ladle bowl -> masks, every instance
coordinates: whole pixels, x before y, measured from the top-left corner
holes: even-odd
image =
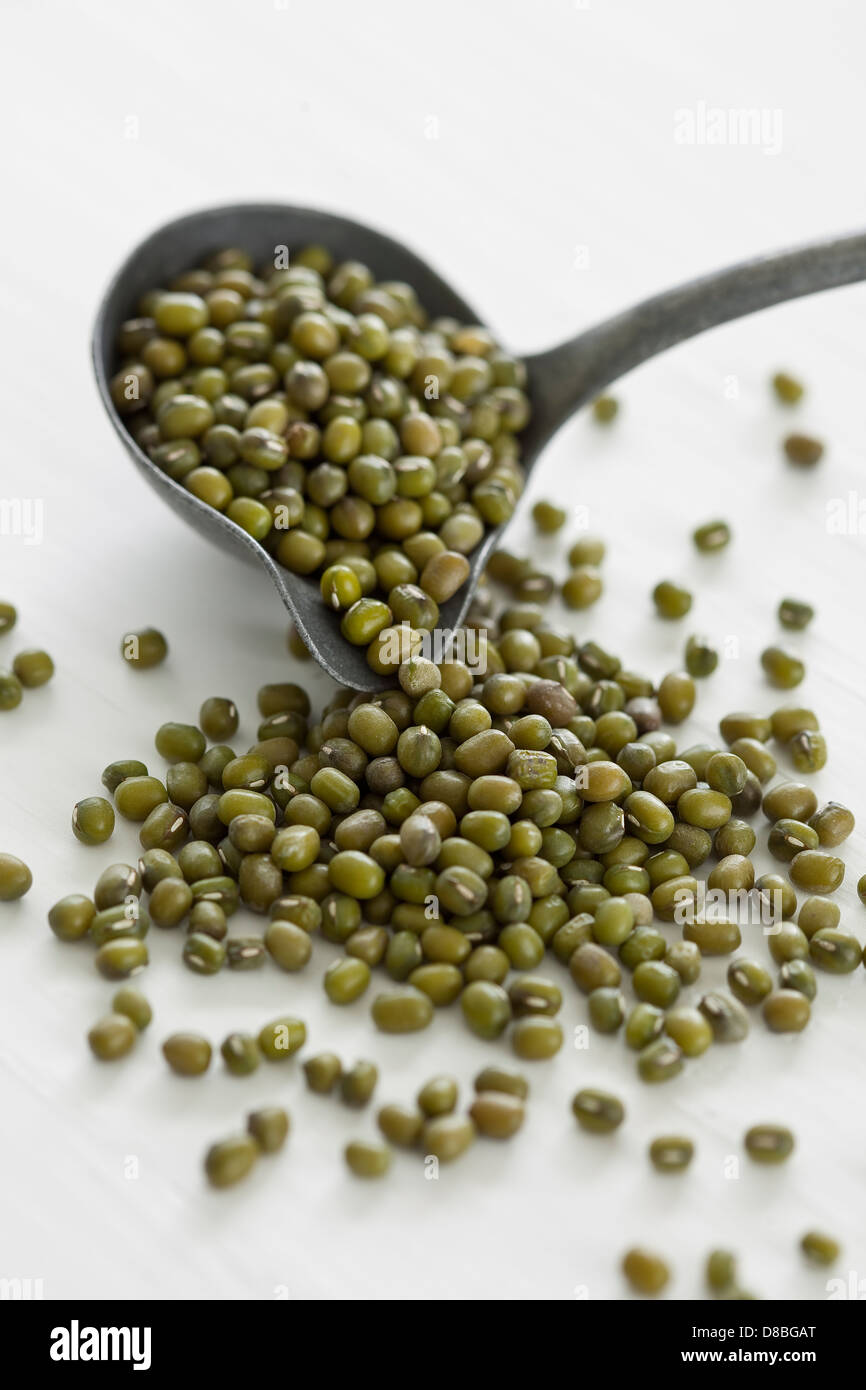
[[[137,444],[115,406],[108,387],[115,368],[115,343],[121,323],[132,315],[142,294],[200,263],[212,251],[228,245],[244,247],[259,264],[273,258],[277,248],[322,243],[338,259],[358,259],[369,266],[377,278],[408,281],[431,317],[452,316],[469,323],[485,323],[485,316],[472,309],[425,260],[385,234],[338,214],[277,204],[252,204],[217,208],[189,214],[156,230],[133,250],[111,280],[97,314],[92,341],[93,364],[100,396],[110,419],[138,471],[175,511],[215,545],[263,568],[271,578],[303,641],[321,666],[340,684],[358,691],[375,691],[390,683],[369,668],[363,648],[350,645],[340,633],[339,618],[323,604],[317,579],[291,574],[240,526],[202,501],[161,470]],[[528,475],[548,441],[574,412],[634,367],[675,344],[719,324],[783,301],[866,279],[866,234],[858,233],[762,256],[659,294],[550,349],[525,357],[533,418],[521,436],[522,462]],[[489,530],[470,557],[470,575],[458,593],[440,607],[439,631],[458,630],[492,549],[499,543],[504,527]]]

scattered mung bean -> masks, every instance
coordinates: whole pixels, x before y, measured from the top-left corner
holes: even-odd
[[[756,1162],[764,1164],[776,1164],[785,1161],[793,1151],[795,1144],[794,1136],[788,1128],[773,1124],[761,1124],[751,1127],[746,1133],[744,1142],[747,1153]]]

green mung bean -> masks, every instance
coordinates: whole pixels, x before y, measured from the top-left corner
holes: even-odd
[[[710,1023],[698,1009],[687,1007],[669,1009],[665,1016],[665,1032],[677,1045],[686,1057],[695,1057],[701,1055],[710,1047],[714,1036]]]
[[[755,1005],[762,1002],[772,991],[772,978],[768,970],[758,962],[743,958],[738,958],[730,963],[727,972],[727,982],[734,996],[742,1003],[748,1005]]]
[[[706,678],[716,670],[719,660],[718,651],[705,639],[692,635],[687,640],[684,652],[684,663],[689,676],[695,678]]]
[[[723,955],[729,954],[739,948],[741,941],[741,932],[737,923],[712,918],[705,920],[687,921],[683,928],[684,939],[697,945],[702,956]]]
[[[23,697],[23,689],[21,683],[12,670],[0,666],[0,711],[8,711],[19,706]]]
[[[211,1146],[206,1153],[204,1165],[207,1178],[211,1186],[221,1189],[233,1185],[244,1178],[254,1167],[261,1151],[258,1141],[251,1134],[240,1134],[218,1142]]]
[[[193,891],[184,880],[167,876],[155,885],[150,896],[148,907],[151,918],[156,926],[168,928],[177,926],[190,911],[193,904]]]
[[[365,1179],[376,1179],[384,1177],[387,1173],[391,1162],[391,1152],[385,1145],[367,1141],[353,1141],[346,1145],[344,1152],[347,1165],[355,1176]]]
[[[632,986],[638,999],[662,1008],[668,1008],[675,1000],[680,991],[681,985],[680,977],[674,969],[660,960],[649,960],[638,963],[632,974]]]
[[[426,1117],[453,1113],[458,1099],[458,1085],[452,1076],[437,1076],[429,1080],[419,1091],[416,1098],[418,1106]]]
[[[648,1296],[653,1296],[661,1292],[670,1281],[670,1271],[664,1260],[655,1253],[639,1248],[628,1250],[622,1261],[622,1270],[625,1277],[636,1293]]]
[[[388,1142],[402,1148],[414,1148],[420,1138],[426,1117],[419,1111],[399,1104],[388,1104],[380,1109],[377,1115],[377,1124]]]
[[[783,598],[779,603],[777,613],[780,624],[786,629],[798,631],[805,629],[813,619],[815,610],[811,605],[803,601],[790,598]]]
[[[801,683],[805,675],[805,666],[802,660],[793,653],[776,646],[765,648],[761,656],[761,663],[769,681],[773,686],[783,689],[792,689]]]
[[[809,819],[809,826],[816,832],[821,848],[833,848],[844,842],[855,829],[855,819],[853,814],[848,808],[837,802],[828,802]]]
[[[343,1005],[351,1003],[362,995],[369,985],[371,978],[370,968],[363,960],[347,956],[331,964],[326,971],[323,980],[325,991],[332,1003]]]
[[[824,735],[819,731],[806,729],[794,735],[787,741],[786,746],[796,769],[801,772],[814,772],[824,767],[827,760],[827,745]]]
[[[168,644],[163,634],[154,628],[148,628],[125,634],[121,641],[121,654],[124,660],[135,669],[148,669],[163,663],[168,653]]]
[[[125,818],[137,822],[144,822],[155,807],[167,801],[167,791],[163,783],[155,777],[147,775],[134,775],[125,778],[117,787],[114,794],[117,811]]]
[[[128,900],[109,908],[103,909],[95,914],[89,926],[89,935],[97,947],[121,937],[143,940],[150,928],[150,913],[141,905],[136,897],[131,896]]]
[[[105,1061],[114,1061],[127,1054],[135,1044],[138,1032],[136,1025],[125,1013],[115,1011],[99,1020],[89,1031],[88,1040],[91,1050],[98,1059]]]
[[[617,961],[600,946],[593,942],[587,942],[578,946],[571,955],[568,963],[571,976],[580,989],[587,994],[600,987],[617,987],[621,979],[621,971]]]
[[[794,990],[804,994],[807,999],[811,1001],[817,996],[817,983],[814,972],[806,960],[795,958],[785,962],[780,969],[779,980],[780,985],[783,990]]]
[[[150,1023],[153,1016],[151,1007],[145,996],[135,988],[127,986],[117,990],[112,999],[112,1008],[114,1013],[124,1015],[130,1019],[138,1032],[144,1031]]]
[[[292,972],[302,969],[310,959],[312,948],[309,933],[294,922],[277,919],[270,922],[265,932],[264,942],[267,952],[280,968]]]
[[[647,1083],[655,1084],[669,1080],[681,1073],[683,1065],[683,1055],[680,1048],[671,1040],[661,1037],[642,1048],[638,1055],[637,1066],[640,1079]]]
[[[729,524],[721,519],[704,523],[693,531],[692,538],[697,549],[704,553],[711,553],[723,549],[729,544],[731,537],[731,532]]]
[[[513,1095],[522,1100],[527,1100],[529,1093],[529,1085],[526,1079],[522,1074],[505,1067],[497,1065],[487,1067],[477,1074],[474,1081],[475,1090],[479,1093],[489,1090],[500,1091]]]
[[[663,1010],[647,1003],[640,1002],[630,1011],[625,1022],[625,1038],[627,1046],[639,1052],[660,1037],[664,1027],[665,1015]]]
[[[378,1080],[378,1069],[371,1061],[359,1060],[351,1069],[342,1072],[339,1082],[341,1101],[351,1108],[361,1108],[367,1104],[371,1098]]]
[[[720,1293],[732,1287],[736,1279],[736,1258],[732,1253],[722,1249],[717,1249],[710,1252],[705,1267],[705,1275],[707,1284],[713,1292]]]
[[[711,1025],[715,1041],[721,1043],[737,1042],[743,1040],[749,1032],[749,1020],[745,1010],[738,1000],[720,991],[713,991],[703,996],[698,1005],[701,1012]]]
[[[147,776],[147,768],[145,764],[137,760],[129,759],[114,762],[108,765],[103,772],[101,779],[104,786],[113,795],[122,781],[130,777]]]
[[[229,937],[225,945],[225,960],[230,970],[259,970],[264,964],[267,954],[264,947],[264,941],[259,937]]]
[[[210,1042],[201,1035],[192,1033],[178,1033],[172,1035],[164,1041],[162,1048],[163,1054],[171,1070],[178,1075],[187,1076],[201,1075],[209,1068],[212,1056],[212,1048]]]
[[[317,1094],[330,1094],[340,1081],[342,1074],[342,1064],[336,1054],[325,1052],[308,1059],[303,1065],[304,1072],[308,1089]]]
[[[469,1108],[469,1116],[479,1133],[485,1137],[500,1140],[508,1139],[521,1128],[525,1117],[525,1108],[522,1100],[516,1096],[501,1092],[485,1091],[478,1095]]]
[[[679,619],[688,613],[692,604],[692,596],[687,590],[671,581],[666,580],[660,582],[655,586],[652,596],[658,615],[666,619]]]
[[[821,928],[813,932],[808,942],[808,952],[814,964],[831,973],[850,973],[858,967],[862,958],[862,949],[858,940],[854,936],[832,928]]]
[[[72,827],[74,835],[81,843],[91,845],[104,843],[112,835],[115,824],[115,816],[114,809],[108,801],[100,797],[88,797],[76,803],[72,813]]]
[[[563,1041],[563,1031],[556,1019],[545,1016],[527,1016],[518,1019],[514,1024],[511,1033],[511,1045],[516,1054],[524,1059],[533,1061],[548,1059],[561,1049]]]
[[[260,1050],[265,1058],[270,1061],[281,1061],[289,1057],[303,1045],[306,1039],[306,1027],[303,1022],[293,1017],[281,1017],[263,1026],[258,1035],[257,1039]]]
[[[31,649],[17,653],[12,664],[12,670],[22,686],[27,689],[40,687],[48,682],[54,674],[54,662],[48,653],[37,649]]]
[[[247,1118],[247,1130],[256,1142],[261,1152],[267,1154],[278,1152],[282,1148],[289,1133],[290,1123],[288,1113],[281,1107],[271,1106],[259,1109],[250,1113]]]
[[[841,1252],[841,1246],[837,1240],[823,1232],[809,1231],[800,1239],[800,1247],[803,1253],[810,1262],[823,1266],[831,1265],[836,1262]]]
[[[617,416],[619,409],[619,403],[617,399],[609,395],[603,395],[596,398],[592,405],[592,411],[595,422],[601,424],[611,423]]]
[[[374,1023],[379,1030],[386,1033],[404,1033],[418,1031],[428,1026],[432,1022],[434,1009],[432,1000],[420,989],[408,984],[378,995],[372,1004],[371,1013]]]
[[[692,984],[700,977],[702,960],[700,950],[695,942],[683,941],[672,943],[667,949],[663,957],[666,963],[674,969],[680,977],[683,984]]]
[[[572,1102],[572,1110],[581,1128],[594,1133],[610,1133],[619,1127],[625,1116],[625,1110],[621,1101],[615,1096],[603,1091],[585,1087],[575,1095]]]
[[[187,838],[189,830],[189,820],[185,811],[169,802],[165,802],[153,808],[142,824],[139,834],[139,842],[145,850],[159,848],[170,852],[180,847]]]
[[[648,1152],[652,1165],[658,1172],[665,1173],[682,1172],[689,1166],[694,1156],[694,1143],[684,1136],[659,1136],[651,1142]]]
[[[778,400],[782,403],[790,406],[798,404],[803,397],[805,389],[802,383],[788,372],[780,371],[772,377],[772,386]]]
[[[420,1146],[424,1153],[435,1158],[440,1162],[451,1162],[461,1156],[473,1143],[477,1133],[475,1124],[471,1117],[456,1115],[439,1116],[425,1121],[420,1136]]]
[[[760,1124],[750,1128],[745,1135],[744,1142],[747,1153],[754,1161],[764,1164],[775,1164],[785,1161],[793,1151],[795,1144],[794,1136],[790,1130],[782,1126],[771,1124]]]
[[[591,992],[587,1001],[590,1023],[596,1031],[606,1034],[617,1032],[624,1020],[626,1009],[625,999],[621,991],[611,988],[600,988]]]
[[[225,963],[227,950],[224,940],[219,940],[206,932],[196,931],[190,933],[185,939],[182,952],[182,958],[185,965],[195,973],[206,975],[218,973]]]
[[[657,697],[659,708],[666,722],[676,724],[683,722],[692,712],[696,698],[696,689],[693,678],[689,673],[674,671],[664,676],[658,688]]]
[[[789,873],[793,884],[813,894],[828,894],[834,892],[842,883],[845,873],[845,865],[841,859],[822,850],[808,848],[795,854],[790,862]]]
[[[820,441],[811,436],[800,433],[792,433],[785,438],[783,442],[784,451],[790,463],[803,467],[811,467],[817,464],[823,456],[824,446]]]
[[[566,514],[565,510],[548,501],[541,500],[532,507],[532,517],[538,529],[545,534],[557,531],[562,527],[566,519]]]
[[[773,822],[786,818],[808,822],[817,810],[817,797],[813,789],[800,782],[788,781],[779,784],[765,794],[762,803],[762,809],[766,817]]]
[[[762,1007],[763,1016],[768,1028],[774,1032],[801,1032],[809,1020],[811,1011],[809,999],[797,990],[779,989],[768,996],[764,1001]]]
[[[795,923],[784,921],[776,924],[776,930],[768,936],[768,941],[770,953],[777,964],[781,964],[794,959],[803,959],[809,954],[809,941],[807,937]]]
[[[87,935],[95,914],[95,905],[88,897],[78,894],[71,894],[61,899],[53,905],[48,914],[48,920],[51,930],[61,941],[78,941]]]
[[[0,902],[5,902],[17,900],[24,896],[29,890],[32,885],[32,873],[28,866],[20,858],[8,853],[0,852]]]
[[[603,581],[600,573],[593,565],[583,565],[575,566],[561,586],[562,598],[568,608],[576,610],[583,610],[593,605],[600,598],[603,591]]]
[[[109,979],[123,979],[137,973],[148,964],[148,950],[143,941],[132,935],[122,935],[105,941],[96,952],[95,963],[100,974]]]

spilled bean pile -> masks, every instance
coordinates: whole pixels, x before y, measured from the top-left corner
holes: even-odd
[[[549,952],[584,996],[591,1028],[622,1035],[644,1083],[667,1082],[712,1045],[744,1040],[754,1006],[772,1031],[799,1031],[807,1023],[817,989],[815,970],[852,971],[862,960],[857,939],[839,929],[839,911],[828,897],[841,883],[845,867],[835,851],[855,825],[850,810],[832,801],[822,808],[806,783],[775,778],[775,746],[800,767],[820,736],[813,711],[786,705],[767,716],[737,711],[721,720],[719,744],[678,749],[662,718],[679,721],[691,710],[696,691],[690,676],[671,672],[657,686],[590,641],[579,646],[547,623],[539,605],[507,606],[494,621],[481,592],[471,618],[484,624],[487,673],[480,677],[460,661],[404,663],[394,688],[374,697],[342,690],[313,723],[309,698],[294,682],[260,689],[258,741],[243,752],[225,743],[238,729],[237,705],[223,696],[206,699],[195,724],[169,723],[157,729],[154,746],[169,767],[159,775],[133,759],[112,764],[102,774],[107,797],[87,797],[73,809],[73,830],[93,844],[109,836],[116,812],[140,825],[141,860],[103,871],[91,900],[75,894],[55,905],[48,920],[58,937],[92,940],[97,968],[110,980],[126,979],[146,965],[148,928],[184,929],[178,956],[197,974],[275,966],[294,973],[308,966],[314,932],[342,948],[324,973],[323,989],[337,1007],[372,993],[371,1020],[384,1033],[412,1032],[430,1026],[437,1010],[458,1002],[466,1027],[485,1040],[507,1035],[517,1056],[529,1062],[550,1057],[562,1046],[562,982],[540,971]],[[700,911],[700,891],[751,892],[774,918],[767,963],[737,954],[742,934],[734,916]],[[280,1051],[259,1037],[230,1034],[220,1048],[227,1069],[242,1075],[303,1045],[304,1024],[283,1019],[292,1036]],[[582,1128],[609,1133],[625,1116],[619,1099],[585,1089],[574,1100]],[[198,1076],[210,1066],[213,1045],[197,1035],[176,1035],[163,1046],[173,1071]],[[116,1007],[90,1034],[99,1057],[119,1057],[135,1043],[127,1011]],[[328,1053],[305,1067],[312,1090],[361,1085]],[[656,1141],[651,1160],[665,1172],[685,1167],[693,1155],[689,1140],[677,1136]],[[756,877],[751,858],[759,809],[769,825],[768,846],[781,871]],[[727,991],[699,992],[702,958],[731,954]],[[229,934],[229,920],[241,904],[268,920],[257,934]],[[478,1116],[459,1119],[463,1138]],[[797,909],[796,887],[810,895]]]
[[[628,668],[616,654],[553,626],[541,606],[557,585],[531,561],[497,551],[487,575],[512,593],[503,609],[483,583],[465,621],[477,664],[405,655],[388,690],[374,696],[339,690],[316,719],[304,688],[288,681],[259,689],[257,741],[237,749],[238,705],[224,695],[205,699],[195,722],[166,722],[154,734],[160,768],[123,758],[102,771],[103,795],[87,795],[72,808],[72,832],[88,846],[109,841],[118,816],[139,825],[140,860],[103,869],[90,896],[74,892],[51,907],[48,924],[61,941],[90,941],[97,971],[120,987],[88,1036],[93,1055],[106,1063],[127,1055],[152,1019],[149,1001],[127,981],[147,966],[150,928],[177,933],[177,959],[198,975],[271,968],[298,974],[308,968],[316,933],[336,948],[320,985],[335,1008],[364,1000],[375,1028],[391,1035],[425,1030],[450,1005],[479,1039],[506,1039],[521,1062],[543,1062],[561,1050],[563,994],[584,999],[588,1027],[621,1038],[641,1083],[668,1083],[713,1047],[745,1041],[756,1015],[771,1033],[799,1032],[809,1022],[821,972],[853,973],[864,957],[831,897],[846,874],[838,850],[854,828],[854,814],[797,779],[824,766],[828,750],[815,712],[799,704],[724,716],[717,741],[679,749],[672,730],[688,717],[719,656],[697,636],[685,643],[685,667],[656,679]],[[237,252],[147,298],[144,319],[125,327],[126,372],[141,388],[129,420],[144,448],[187,486],[215,481],[239,525],[269,515],[260,539],[279,548],[292,536],[317,557],[326,601],[351,613],[387,594],[386,624],[435,625],[436,590],[415,583],[463,555],[462,540],[503,518],[485,510],[493,492],[516,496],[516,447],[518,375],[480,330],[422,323],[403,287],[373,286],[358,266],[332,268],[311,250],[300,277],[259,282]],[[495,1063],[475,1077],[475,1096],[463,1111],[454,1078],[434,1075],[411,1102],[387,1101],[376,1112],[381,1138],[353,1140],[344,1151],[349,1170],[367,1180],[386,1175],[396,1147],[448,1163],[480,1137],[505,1141],[522,1129],[530,1086],[522,1074]],[[293,1057],[307,1045],[304,1021],[285,1016],[215,1042],[198,1033],[175,1033],[161,1043],[167,1067],[184,1078],[204,1076],[217,1053],[236,1077]],[[277,1107],[251,1114],[246,1130],[213,1144],[204,1163],[210,1183],[228,1187],[286,1141],[289,1117]],[[309,1091],[361,1111],[380,1083],[376,1063],[319,1051],[301,1060]],[[583,535],[571,547],[563,598],[583,609],[600,596],[604,542]],[[571,1102],[577,1126],[588,1135],[612,1135],[627,1119],[620,1098],[583,1083]],[[782,1126],[758,1121],[744,1134],[745,1151],[755,1163],[781,1163],[794,1151],[795,1137]],[[648,1139],[648,1160],[660,1175],[684,1173],[697,1157],[688,1135],[660,1133]],[[705,908],[711,894],[751,896],[771,932],[751,932],[762,959],[744,953],[737,911]],[[626,1253],[622,1272],[636,1292],[661,1293],[670,1273],[660,1255],[637,1248]],[[165,659],[168,644],[156,628],[123,635],[121,655],[144,671]],[[707,1286],[721,1297],[744,1298],[732,1254],[711,1252]],[[688,614],[692,595],[663,579],[650,596],[664,621]],[[30,885],[29,869],[11,855],[0,855],[0,898],[19,898]],[[352,457],[318,459],[333,420],[354,425]],[[789,688],[803,675],[772,647],[761,658],[770,684]],[[367,499],[351,479],[355,461],[392,481],[388,498]],[[731,527],[718,519],[695,528],[694,546],[711,553],[731,543]],[[833,1237],[811,1230],[800,1241],[806,1259],[830,1264],[840,1251]],[[451,391],[427,412],[419,383],[446,364]],[[777,613],[783,627],[802,630],[814,616],[808,603],[784,598]],[[755,874],[761,812],[778,872]],[[700,980],[705,958],[729,957],[726,990]],[[533,515],[543,534],[561,529],[562,509],[540,502]],[[349,478],[339,497],[314,496],[309,479]],[[326,393],[318,405],[292,397],[292,385],[316,381]],[[364,512],[371,528],[352,538],[335,518]],[[381,524],[394,505],[414,526],[399,536]],[[295,522],[278,537],[270,505],[288,505]],[[262,928],[232,930],[239,907],[257,915]],[[378,361],[395,409],[378,410]]]
[[[371,270],[357,262],[336,263],[322,246],[301,249],[290,268],[255,268],[246,251],[228,248],[141,299],[138,316],[121,325],[111,396],[137,442],[170,477],[241,527],[293,575],[318,577],[323,603],[333,611],[346,641],[366,648],[371,669],[390,675],[438,622],[439,606],[458,591],[469,575],[468,557],[487,530],[509,520],[524,485],[518,436],[530,418],[523,363],[501,351],[486,329],[444,318],[429,320],[410,285],[375,281]]]

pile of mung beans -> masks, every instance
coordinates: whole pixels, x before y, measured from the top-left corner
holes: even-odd
[[[239,728],[238,705],[226,696],[206,699],[194,723],[163,723],[153,741],[166,769],[159,774],[137,759],[112,762],[101,775],[107,796],[86,797],[73,808],[73,831],[84,843],[105,843],[119,815],[139,825],[140,860],[104,869],[91,897],[73,894],[53,906],[48,921],[61,940],[90,940],[97,970],[123,983],[147,965],[149,929],[177,930],[180,961],[197,974],[272,967],[295,973],[307,968],[317,932],[339,948],[321,981],[330,1003],[343,1008],[367,995],[374,1027],[387,1033],[417,1032],[455,1003],[469,1031],[491,1042],[505,1035],[521,1062],[543,1062],[561,1049],[563,984],[585,995],[588,1027],[623,1038],[643,1083],[667,1083],[711,1047],[745,1040],[754,1009],[772,1032],[800,1031],[808,1021],[820,971],[851,972],[862,962],[859,942],[839,928],[840,912],[830,898],[845,874],[836,850],[854,828],[852,812],[789,778],[774,782],[778,753],[803,767],[802,736],[819,737],[815,714],[796,705],[723,717],[718,744],[678,749],[668,725],[685,719],[696,697],[692,677],[673,672],[657,686],[593,642],[579,644],[549,624],[539,603],[514,603],[493,617],[483,588],[469,617],[485,632],[483,676],[458,660],[409,659],[392,689],[374,696],[339,690],[315,722],[305,690],[289,681],[259,690],[257,742],[242,752],[229,743]],[[475,1100],[461,1114],[454,1078],[432,1077],[411,1106],[389,1102],[378,1110],[379,1141],[360,1139],[347,1146],[346,1163],[359,1177],[384,1177],[395,1146],[452,1161],[479,1135],[507,1140],[522,1127],[529,1082],[519,1073],[495,1065],[477,1077]],[[680,928],[676,909],[699,903],[698,870],[709,865],[705,888],[753,892],[772,909],[768,961],[740,954],[741,928],[733,916],[691,913]],[[218,1048],[227,1071],[240,1076],[294,1055],[307,1041],[300,1018],[265,1022],[258,1034],[230,1033]],[[363,1108],[378,1085],[378,1068],[366,1059],[346,1068],[334,1053],[315,1053],[302,1064],[309,1089]],[[96,1057],[113,1061],[131,1050],[151,1011],[138,991],[124,984],[88,1037]],[[252,1169],[259,1139],[250,1128],[211,1147],[205,1163],[210,1182],[225,1187]],[[619,1097],[585,1086],[573,1098],[574,1117],[587,1133],[610,1134],[626,1119]],[[179,1076],[200,1076],[210,1068],[215,1048],[203,1035],[182,1032],[163,1041],[166,1063]],[[689,1136],[663,1134],[649,1144],[649,1161],[662,1174],[685,1171],[696,1153]],[[779,1126],[757,1125],[744,1138],[755,1162],[781,1162],[794,1149],[793,1135]],[[756,877],[751,858],[760,810],[779,871]],[[729,955],[728,991],[699,988],[703,959]],[[659,1268],[628,1256],[625,1276],[641,1292],[663,1288]],[[240,906],[264,919],[261,931],[233,933],[230,920]]]
[[[855,827],[852,812],[834,801],[822,806],[802,776],[823,767],[828,751],[814,711],[801,705],[728,713],[714,742],[679,749],[672,731],[694,708],[698,680],[714,672],[719,656],[698,636],[685,643],[684,668],[655,679],[627,667],[615,653],[553,625],[542,609],[558,585],[531,560],[496,551],[466,619],[478,662],[426,659],[411,636],[393,663],[381,660],[383,633],[429,631],[469,570],[465,555],[511,512],[522,487],[516,435],[529,418],[521,368],[480,328],[426,320],[411,291],[308,247],[291,270],[256,273],[244,252],[226,251],[141,301],[139,318],[123,325],[113,396],[141,447],[176,480],[235,520],[296,574],[320,574],[323,600],[342,615],[342,630],[394,684],[375,696],[339,689],[316,719],[304,688],[287,680],[260,688],[256,742],[237,749],[238,705],[225,695],[206,698],[195,720],[162,723],[153,740],[164,769],[125,757],[103,769],[103,795],[87,795],[72,809],[72,831],[84,845],[106,844],[118,816],[139,826],[140,859],[104,868],[91,895],[71,893],[50,908],[48,924],[62,942],[89,941],[97,971],[116,986],[109,1013],[90,1028],[89,1047],[104,1062],[128,1055],[153,1017],[149,1002],[129,981],[147,966],[149,930],[176,932],[178,960],[198,975],[259,969],[304,972],[317,934],[336,948],[320,984],[335,1008],[367,1000],[373,1026],[386,1034],[417,1033],[454,1005],[470,1033],[491,1043],[505,1037],[520,1063],[540,1064],[561,1050],[563,990],[584,996],[587,1027],[622,1039],[644,1084],[669,1083],[711,1048],[745,1041],[756,1015],[772,1033],[799,1032],[808,1024],[821,972],[852,973],[864,957],[832,898],[846,872],[837,850]],[[377,1110],[380,1139],[355,1139],[344,1151],[349,1170],[365,1179],[384,1177],[397,1147],[448,1163],[480,1137],[506,1141],[523,1127],[529,1081],[497,1060],[478,1074],[465,1112],[453,1077],[433,1075],[410,1104],[388,1101]],[[204,1171],[214,1187],[230,1186],[286,1142],[290,1117],[277,1105],[249,1115],[246,1128],[209,1148]],[[218,1046],[224,1067],[237,1077],[295,1056],[308,1041],[301,1018],[264,1021],[258,1033],[230,1032]],[[318,1051],[301,1061],[308,1090],[360,1110],[369,1104],[380,1080],[376,1063]],[[562,595],[568,607],[586,608],[600,596],[604,542],[582,535],[572,545]],[[743,953],[737,914],[702,910],[704,890],[753,895],[764,911],[767,951]],[[621,1098],[584,1084],[571,1101],[581,1131],[609,1136],[627,1117]],[[197,1078],[211,1068],[213,1041],[193,1031],[166,1037],[161,1050],[172,1073]],[[782,1163],[796,1146],[789,1129],[751,1119],[742,1143],[754,1163]],[[635,1248],[623,1258],[624,1278],[640,1294],[661,1293],[671,1276],[662,1256]],[[646,1147],[657,1173],[682,1174],[696,1157],[688,1135],[660,1133]],[[123,635],[121,655],[143,671],[166,658],[166,638],[154,628]],[[717,1249],[707,1258],[707,1287],[720,1297],[743,1298],[733,1254]],[[803,679],[802,662],[772,647],[761,658],[770,683],[787,690]],[[687,616],[692,595],[663,579],[649,597],[665,621]],[[12,855],[0,855],[0,899],[19,898],[30,887],[30,870]],[[696,549],[712,553],[731,542],[731,526],[716,519],[694,529]],[[800,1242],[807,1259],[828,1265],[840,1252],[833,1237],[812,1230]],[[799,631],[814,615],[805,601],[784,598],[777,613],[782,627]],[[704,959],[729,956],[726,990],[701,986]],[[532,514],[542,534],[561,529],[563,509],[541,501]],[[778,871],[755,875],[760,814]],[[262,928],[233,930],[238,908],[248,908]],[[611,421],[617,404],[603,398],[595,418]],[[797,383],[775,379],[776,394],[786,401]],[[14,623],[14,608],[0,604],[0,622]],[[510,593],[497,607],[491,583]]]
[[[530,418],[523,363],[501,350],[487,329],[448,318],[429,319],[410,285],[376,280],[368,267],[352,260],[336,264],[325,247],[307,246],[285,268],[259,267],[243,249],[227,248],[140,299],[137,317],[124,322],[117,337],[118,365],[110,385],[112,400],[141,449],[178,484],[237,524],[294,576],[313,576],[346,641],[366,648],[368,663],[379,674],[392,674],[438,623],[439,607],[459,590],[469,575],[468,557],[488,530],[509,520],[524,485],[518,436]]]

